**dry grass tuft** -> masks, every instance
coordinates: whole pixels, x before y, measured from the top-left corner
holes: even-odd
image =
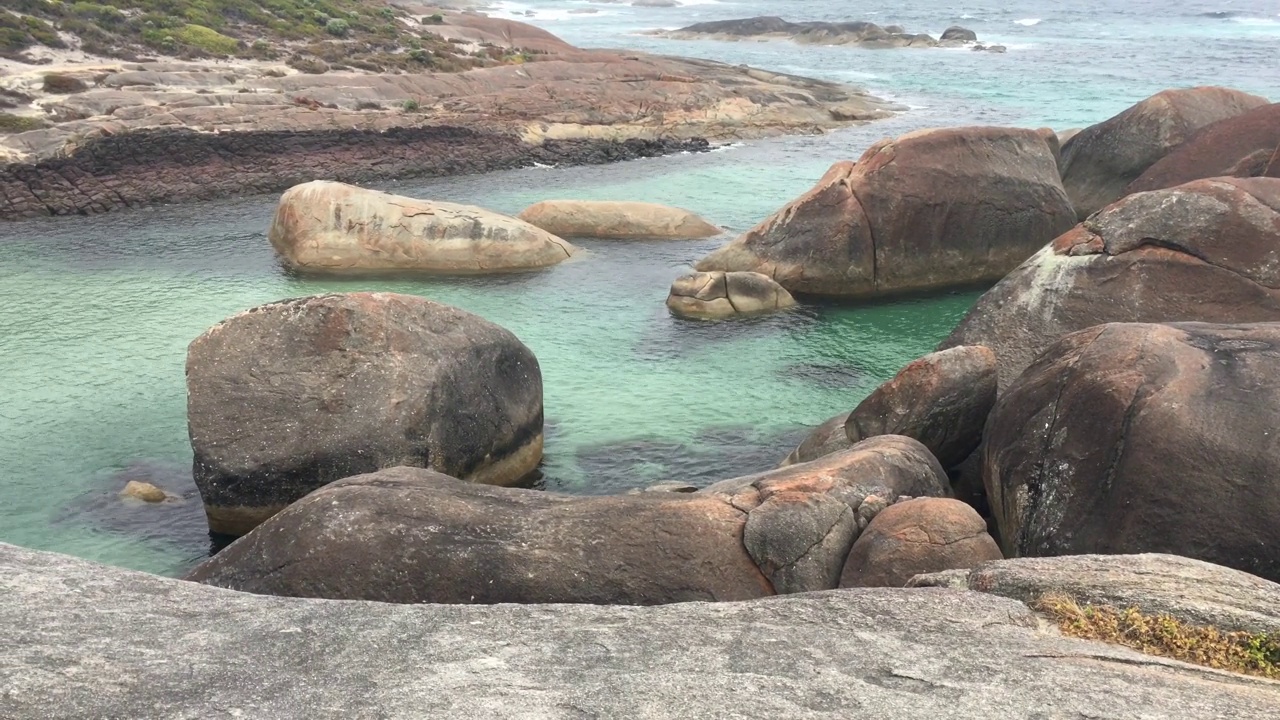
[[[1119,644],[1150,654],[1228,671],[1280,680],[1280,634],[1257,634],[1245,632],[1225,632],[1215,628],[1189,625],[1167,615],[1145,615],[1135,608],[1119,609],[1108,606],[1080,605],[1072,598],[1062,595],[1048,595],[1035,602],[1032,608],[1048,615],[1055,620],[1064,634],[1073,637]]]

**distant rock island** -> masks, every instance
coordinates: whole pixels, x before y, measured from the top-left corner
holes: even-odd
[[[867,21],[835,22],[791,22],[775,16],[757,17],[700,23],[673,31],[659,31],[653,34],[674,39],[710,39],[730,41],[784,39],[806,44],[827,45],[854,45],[872,49],[950,47],[958,47],[975,44],[978,38],[973,31],[958,26],[948,27],[937,40],[932,35],[908,33],[901,25],[880,26]]]

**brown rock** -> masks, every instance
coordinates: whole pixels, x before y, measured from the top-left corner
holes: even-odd
[[[797,303],[787,291],[767,276],[751,272],[698,272],[679,277],[672,285],[666,304],[675,315],[693,318],[722,318],[743,315],[755,315],[794,307]]]
[[[125,485],[120,494],[123,497],[128,497],[151,503],[156,503],[163,502],[167,497],[166,493],[158,487],[149,483],[131,480]]]
[[[790,292],[861,298],[950,287],[997,280],[1069,226],[1075,217],[1059,180],[1056,161],[1046,141],[1034,130],[971,127],[920,131],[875,144],[856,164],[844,161],[833,166],[814,188],[741,236],[697,263],[698,270],[757,271],[770,276]]]
[[[1180,323],[1176,324],[1106,324],[1068,335],[1050,348],[1003,392],[989,422],[984,457],[984,480],[1007,556],[1160,552],[1196,558],[1277,580],[1280,574],[1280,440],[1273,419],[1280,400],[1280,323],[1225,325]]]
[[[1240,115],[1210,124],[1193,133],[1189,139],[1153,165],[1124,190],[1127,194],[1171,187],[1199,179],[1222,176],[1243,177],[1265,176],[1269,161],[1280,144],[1280,103],[1258,107]]]
[[[1195,131],[1217,121],[1237,116],[1267,103],[1267,99],[1234,90],[1217,87],[1199,87],[1188,89],[1166,90],[1138,103],[1111,119],[1083,130],[1062,147],[1062,182],[1081,221],[1121,197],[1126,187],[1172,150],[1187,140]]]
[[[1006,387],[1045,349],[1063,335],[1107,322],[1165,322],[1169,321],[1256,322],[1280,320],[1280,267],[1274,262],[1280,243],[1280,178],[1229,179],[1200,180],[1179,187],[1126,197],[1054,241],[982,296],[941,347],[981,345],[991,348],[998,358],[1000,387]]]
[[[772,589],[739,542],[747,515],[716,495],[674,493],[645,493],[607,497],[567,496],[546,492],[474,485],[419,468],[397,467],[332,483],[300,500],[189,573],[188,580],[259,594],[408,603],[583,603],[644,605],[697,600],[741,600],[771,595]]]
[[[891,505],[876,516],[852,547],[840,577],[840,587],[902,587],[916,575],[947,570],[972,568],[986,561],[1002,559],[999,548],[987,532],[985,522],[971,507],[957,500],[942,498],[919,498]]]
[[[812,431],[800,445],[785,458],[780,467],[811,461],[838,451],[845,450],[852,446],[845,429],[845,425],[850,413],[843,413],[827,420]]]
[[[559,237],[572,238],[580,237],[610,239],[694,239],[720,235],[721,230],[690,211],[652,203],[611,201],[566,200],[550,200],[534,204],[520,213],[519,219]]]
[[[509,484],[522,480],[541,460],[543,421],[541,376],[536,358],[513,334],[474,315],[418,297],[385,293],[350,293],[285,300],[245,311],[215,326],[191,343],[187,358],[188,416],[196,479],[213,532],[239,535],[320,486],[351,475],[411,463],[482,483]]]
[[[315,181],[293,187],[282,196],[268,232],[269,241],[288,265],[310,271],[337,272],[371,270],[407,270],[442,273],[482,273],[546,267],[569,258],[577,249],[561,239],[527,223],[476,207],[408,198],[329,181]]]

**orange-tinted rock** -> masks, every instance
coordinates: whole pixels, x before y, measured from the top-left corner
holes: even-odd
[[[1171,187],[1198,179],[1223,176],[1240,177],[1255,177],[1267,175],[1268,164],[1280,144],[1280,102],[1256,108],[1238,116],[1215,122],[1197,131],[1185,142],[1152,166],[1141,176],[1126,188],[1125,194]]]
[[[840,577],[840,587],[903,587],[913,576],[947,570],[972,568],[983,562],[1002,559],[999,547],[987,532],[986,523],[970,506],[957,500],[942,498],[918,498],[892,505],[876,515],[852,547]]]

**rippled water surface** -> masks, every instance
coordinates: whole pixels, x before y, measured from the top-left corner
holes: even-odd
[[[738,322],[702,323],[672,319],[663,304],[670,281],[727,237],[695,242],[579,242],[587,254],[548,271],[491,278],[321,281],[291,277],[278,267],[263,236],[275,198],[248,199],[0,225],[0,539],[157,572],[178,573],[208,552],[202,514],[190,480],[183,373],[185,345],[208,326],[241,309],[280,298],[329,291],[379,289],[418,294],[470,310],[513,330],[536,353],[543,367],[548,425],[545,486],[574,493],[606,493],[667,479],[700,483],[774,466],[811,425],[848,408],[905,362],[931,349],[973,303],[975,292],[858,308],[810,305],[789,314]],[[1161,87],[1215,82],[1280,97],[1280,4],[1272,2],[1196,3],[862,3],[857,13],[844,3],[796,0],[784,3],[703,3],[665,10],[565,2],[531,2],[501,6],[582,45],[629,47],[714,58],[867,85],[913,106],[912,112],[885,122],[823,136],[762,141],[720,151],[592,168],[539,168],[482,176],[389,184],[392,191],[513,211],[547,197],[633,199],[677,204],[697,211],[733,232],[745,229],[812,184],[833,160],[855,157],[877,138],[927,126],[980,123],[1070,126],[1098,121]],[[646,29],[758,14],[782,14],[789,19],[870,20],[934,34],[957,22],[1011,48],[1006,56],[947,50],[871,51],[774,43],[673,42],[635,34]],[[159,508],[124,504],[114,494],[130,478],[146,479],[188,498]]]

